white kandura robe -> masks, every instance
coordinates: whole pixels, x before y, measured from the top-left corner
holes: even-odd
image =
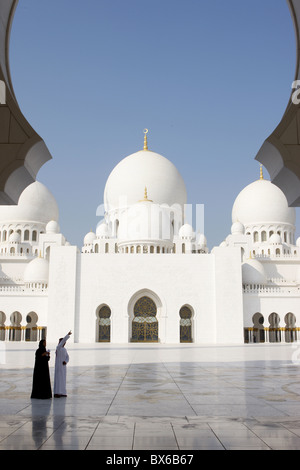
[[[66,388],[66,366],[63,362],[69,363],[69,356],[67,350],[63,346],[70,337],[70,335],[66,335],[59,343],[56,349],[55,369],[54,380],[54,395],[67,395]]]

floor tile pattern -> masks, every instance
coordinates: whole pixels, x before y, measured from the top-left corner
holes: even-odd
[[[0,365],[0,450],[136,450],[178,450],[300,450],[300,365],[295,359],[291,345],[279,345],[277,349],[259,345],[255,348],[240,347],[206,348],[192,347],[180,349],[180,346],[166,347],[155,345],[147,347],[126,345],[117,347],[97,348],[72,345],[68,350],[71,358],[67,373],[68,398],[47,400],[31,400],[33,346],[18,344],[7,348],[5,361]],[[53,383],[53,362],[50,368]]]

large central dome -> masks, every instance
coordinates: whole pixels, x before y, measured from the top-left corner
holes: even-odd
[[[145,188],[146,186],[149,199],[158,204],[166,204],[170,206],[177,204],[183,207],[187,200],[187,196],[185,184],[180,174],[175,166],[166,158],[154,152],[147,150],[141,150],[123,159],[112,171],[107,181],[104,192],[104,202],[105,210],[108,211],[130,206],[143,199]]]

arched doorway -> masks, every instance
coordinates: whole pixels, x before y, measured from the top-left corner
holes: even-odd
[[[21,341],[21,335],[22,331],[21,326],[22,316],[20,312],[16,311],[11,314],[10,318],[11,324],[9,331],[9,340],[12,341]]]
[[[179,314],[180,316],[180,343],[190,343],[193,341],[192,338],[192,312],[191,308],[187,306],[183,306],[180,310]]]
[[[99,342],[110,342],[111,334],[111,309],[106,305],[102,305],[104,306],[100,307],[97,313],[97,330],[96,341]]]
[[[252,319],[253,323],[253,342],[256,343],[264,343],[265,341],[264,321],[264,316],[260,313],[258,312],[254,314]]]
[[[151,298],[147,296],[143,296],[136,301],[134,305],[134,317],[132,321],[132,333],[131,342],[158,342],[158,322],[156,316],[157,312],[157,308],[155,302]]]
[[[285,323],[285,341],[288,342],[292,342],[297,341],[296,319],[295,315],[290,312],[285,315],[284,319]]]
[[[38,339],[38,332],[37,328],[38,316],[35,312],[30,312],[26,317],[26,321],[27,323],[25,333],[25,341],[37,341]]]
[[[270,324],[269,329],[269,342],[273,343],[276,342],[281,342],[281,331],[279,326],[280,322],[280,318],[278,314],[274,312],[270,314],[268,319]]]

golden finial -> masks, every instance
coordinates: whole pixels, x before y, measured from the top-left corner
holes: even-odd
[[[143,150],[148,150],[147,136],[148,130],[149,129],[144,129],[144,146]]]
[[[145,187],[144,192],[144,199],[143,199],[138,202],[145,202],[143,201],[154,202],[150,200],[149,201],[147,191],[147,187]]]
[[[263,169],[261,164],[260,167],[260,180],[263,180],[264,179],[263,174]]]

